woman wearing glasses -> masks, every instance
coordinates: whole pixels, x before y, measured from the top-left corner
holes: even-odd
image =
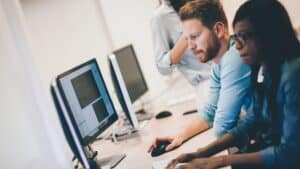
[[[210,169],[224,167],[222,166],[233,165],[243,168],[286,168],[291,169],[300,168],[299,156],[300,148],[300,80],[299,76],[300,72],[300,45],[294,32],[288,14],[282,5],[276,0],[249,0],[238,9],[233,22],[235,44],[244,62],[252,66],[252,80],[253,94],[251,110],[239,124],[221,138],[194,153],[184,154],[181,159],[177,159],[177,163],[194,160],[182,168]],[[238,146],[243,153],[233,155],[205,158],[232,146]],[[170,165],[169,168],[174,167]]]

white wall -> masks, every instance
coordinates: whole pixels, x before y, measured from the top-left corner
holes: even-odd
[[[153,12],[157,6],[156,2],[152,0],[99,0],[102,4],[103,8],[103,12],[105,16],[108,27],[111,34],[114,48],[115,49],[121,48],[121,47],[131,43],[133,44],[139,61],[146,80],[150,88],[150,96],[154,96],[160,92],[166,87],[167,83],[166,79],[158,72],[156,68],[152,44],[152,40],[150,26],[150,18]]]
[[[281,0],[279,1],[283,3],[283,4],[287,10],[289,14],[289,16],[290,16],[294,27],[295,27],[299,28],[300,26],[300,12],[298,6],[299,8],[300,4],[299,0]]]
[[[24,18],[34,50],[34,62],[42,81],[43,90],[47,93],[48,104],[53,105],[50,95],[49,88],[51,80],[57,75],[96,56],[107,85],[110,91],[112,91],[112,87],[108,69],[107,55],[113,50],[111,38],[106,26],[101,9],[100,3],[95,0],[21,0],[21,6],[25,16]],[[55,122],[55,126],[60,126],[56,116],[52,116],[52,120]],[[54,106],[50,106],[51,110],[55,113]],[[118,105],[115,98],[114,102]]]
[[[1,168],[6,169],[28,168],[33,169],[71,168],[70,156],[67,155],[64,138],[61,130],[56,130],[51,127],[52,123],[48,118],[50,113],[55,113],[48,111],[48,107],[46,103],[45,93],[42,89],[39,77],[36,73],[36,69],[32,63],[31,51],[26,30],[22,21],[22,12],[20,7],[18,1],[8,0],[0,1],[0,25],[1,29],[0,36],[0,77],[1,81],[0,94],[1,92],[0,103],[1,110],[0,125],[1,136],[0,147],[1,151],[0,154]]]
[[[112,49],[108,34],[105,29],[105,26],[102,22],[99,7],[99,3],[93,0],[22,0],[21,4],[24,11],[25,19],[31,38],[32,43],[34,47],[34,55],[35,63],[38,69],[43,82],[43,86],[45,90],[48,90],[51,79],[58,74],[93,57],[97,57],[100,65],[106,77],[108,74],[108,70],[107,55]]]
[[[232,22],[236,11],[242,3],[243,3],[247,0],[221,0],[221,1],[223,5],[224,10],[228,20],[229,27],[230,33],[234,32],[232,30]]]
[[[35,63],[38,68],[43,84],[44,89],[48,90],[50,80],[56,75],[68,69],[73,66],[81,63],[92,57],[97,57],[99,63],[110,91],[113,91],[108,70],[107,55],[114,50],[131,43],[133,44],[139,61],[150,91],[147,99],[150,99],[157,95],[168,86],[166,78],[160,75],[155,67],[153,50],[150,34],[150,17],[157,4],[153,1],[128,0],[124,1],[108,0],[21,0],[21,5],[24,12],[25,18],[34,48]]]

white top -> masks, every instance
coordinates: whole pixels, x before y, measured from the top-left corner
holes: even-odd
[[[187,49],[182,60],[181,60],[179,64],[171,65],[170,55],[170,51],[178,40],[182,33],[182,27],[180,19],[178,15],[173,8],[166,3],[162,3],[156,10],[153,15],[151,19],[151,25],[152,35],[156,65],[160,73],[164,75],[172,74],[174,68],[176,67],[179,69],[192,85],[197,85],[204,79],[208,78],[209,76],[210,67],[209,64],[200,63],[200,62],[194,55],[190,49]]]

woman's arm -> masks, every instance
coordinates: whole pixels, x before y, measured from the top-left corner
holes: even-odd
[[[283,84],[279,91],[279,98],[281,98],[281,104],[283,112],[279,112],[278,117],[283,120],[280,126],[281,132],[280,144],[265,149],[260,152],[263,160],[265,164],[268,168],[300,168],[299,156],[300,148],[300,137],[299,133],[300,129],[300,88],[299,90],[300,82],[299,76],[300,70],[299,65],[300,61],[294,63],[289,66],[287,72],[283,75],[281,84]],[[295,66],[297,66],[297,70],[295,70]]]
[[[192,162],[188,164],[183,166],[182,168],[194,169],[216,169],[221,167],[230,166],[228,165],[243,166],[252,167],[254,168],[259,167],[263,165],[262,159],[260,153],[256,152],[257,153],[240,154],[234,155],[220,156],[208,158],[201,158],[193,160]]]
[[[256,130],[256,127],[259,126],[257,116],[253,111],[249,111],[246,116],[238,125],[216,140],[204,147],[199,149],[195,152],[191,153],[183,154],[176,158],[172,160],[169,164],[167,168],[170,169],[174,168],[178,163],[182,163],[189,162],[197,158],[208,157],[213,155],[225,149],[230,147],[237,146],[239,147],[244,145],[249,141],[249,137],[248,133],[252,133],[253,131],[251,130]]]
[[[207,157],[211,156],[228,148],[234,146],[238,144],[239,139],[233,136],[232,134],[228,133],[224,135],[206,146],[202,148],[200,148],[196,151],[198,159],[200,157]]]
[[[175,44],[173,48],[170,51],[170,56],[171,64],[179,64],[182,59],[187,48],[188,47],[186,37],[183,35],[181,35],[181,36]]]
[[[152,16],[150,24],[151,25],[152,41],[155,58],[155,60],[156,66],[159,72],[163,75],[168,75],[172,73],[173,69],[170,58],[170,51],[172,47],[170,46],[171,38],[169,35],[169,31],[166,24],[165,24],[167,17],[160,13],[159,13]]]
[[[228,133],[203,148],[198,149],[196,152],[183,154],[178,157],[174,159],[168,164],[167,169],[173,169],[179,163],[184,163],[192,161],[194,159],[205,157],[208,157],[217,153],[225,149],[234,146],[232,145],[236,145],[236,142],[239,140],[232,135]]]
[[[237,154],[225,156],[223,156],[223,166],[233,165],[250,166],[262,166],[263,164],[263,162],[261,156],[259,152],[254,152],[256,153]]]

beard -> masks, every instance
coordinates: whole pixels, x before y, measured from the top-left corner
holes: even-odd
[[[217,55],[220,49],[220,47],[221,45],[219,40],[215,33],[212,31],[211,30],[211,35],[207,42],[208,46],[205,53],[203,53],[204,56],[203,57],[199,57],[199,61],[203,63],[205,63],[215,58]],[[198,51],[194,52],[196,55],[196,53],[200,53],[202,52]]]
[[[220,42],[218,38],[214,32],[211,32],[211,39],[210,39],[206,54],[205,58],[204,56],[205,60],[204,62],[207,62],[211,60],[216,57],[219,51],[221,46]]]

